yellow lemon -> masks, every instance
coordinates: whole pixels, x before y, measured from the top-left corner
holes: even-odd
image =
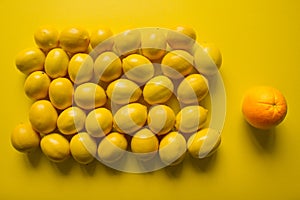
[[[115,36],[114,39],[115,40],[114,44],[114,48],[118,55],[126,55],[124,56],[134,53],[136,53],[140,47],[141,43],[141,35],[140,31],[136,29],[137,30],[127,30],[120,34]]]
[[[114,127],[120,132],[130,134],[138,130],[143,127],[147,119],[147,110],[146,106],[143,105],[138,103],[132,103],[121,107],[114,115]]]
[[[99,55],[95,61],[94,65],[94,69],[95,75],[97,79],[106,82],[110,82],[120,77],[122,73],[122,63],[120,59],[114,52],[108,51]]]
[[[79,133],[73,136],[70,142],[70,150],[71,154],[75,161],[76,161],[81,164],[87,164],[91,163],[94,159],[94,157],[96,154],[97,149],[97,145],[94,139],[90,137],[88,133],[84,132],[79,132]]]
[[[159,75],[149,80],[145,85],[143,90],[143,94],[144,100],[148,103],[152,105],[155,104],[164,103],[172,96],[174,88],[174,86],[172,82],[168,77],[161,75]]]
[[[42,138],[40,144],[42,152],[48,157],[48,159],[54,162],[62,162],[68,158],[69,158],[70,154],[70,146],[69,142],[65,137],[58,133],[52,133],[47,135]]]
[[[169,107],[165,105],[157,105],[150,108],[148,115],[147,122],[149,127],[151,131],[159,135],[162,135],[168,133],[174,127],[175,121],[175,115],[172,109]]]
[[[15,63],[18,70],[26,75],[27,75],[35,71],[43,70],[44,68],[45,57],[46,57],[42,50],[36,47],[32,47],[34,48],[28,48],[23,50],[18,53],[15,59]]]
[[[74,100],[76,104],[77,105],[83,109],[89,110],[103,106],[106,102],[107,98],[106,99],[106,94],[103,88],[100,86],[94,83],[83,83],[76,88],[74,94]]]
[[[177,132],[170,132],[161,139],[159,146],[159,154],[161,161],[167,165],[174,165],[178,164],[183,161],[187,148],[186,141],[182,134],[181,134]]]
[[[113,103],[120,104],[125,104],[137,101],[140,97],[142,93],[142,92],[139,86],[135,83],[129,80],[125,79],[119,79],[115,81],[114,81],[108,85],[106,92],[108,97]]]
[[[106,50],[111,50],[113,45],[113,40],[108,40],[109,38],[113,36],[113,32],[109,28],[105,27],[100,27],[102,28],[98,28],[91,31],[90,38],[90,43],[92,48],[96,48],[99,45],[103,51]]]
[[[93,76],[94,64],[92,57],[88,54],[82,53],[78,53],[74,55],[73,56],[70,60],[68,67],[68,74],[73,83],[79,84],[90,81],[91,80]]]
[[[208,82],[206,78],[203,75],[199,74],[192,74],[183,79],[182,81],[179,85],[177,89],[177,96],[179,101],[183,103],[188,104],[198,103],[202,100],[207,96],[209,90],[208,87]]]
[[[177,114],[181,109],[181,107],[180,103],[177,98],[176,95],[172,94],[172,96],[168,99],[170,100],[167,100],[164,104],[170,107],[173,111],[176,116]]]
[[[117,161],[122,158],[122,157],[126,151],[128,144],[126,139],[123,134],[121,134],[117,132],[113,132],[111,133],[102,139],[103,140],[99,143],[98,150],[98,155],[100,159],[101,160],[107,163],[112,163]]]
[[[138,54],[132,54],[123,59],[122,63],[124,73],[128,79],[129,79],[138,83],[144,83],[154,76],[154,67],[150,60],[143,56]]]
[[[93,110],[87,115],[85,123],[85,127],[87,131],[91,136],[96,137],[102,137],[106,135],[111,131],[113,122],[113,117],[111,111],[105,108],[101,107]]]
[[[132,152],[137,153],[138,158],[142,160],[148,160],[154,157],[157,152],[159,146],[159,142],[158,139],[153,132],[146,128],[143,128],[134,134],[131,141],[131,148]]]
[[[55,49],[50,50],[46,57],[44,66],[45,68],[45,72],[52,78],[64,77],[67,73],[69,61],[69,58],[67,54],[63,49],[59,48],[55,48]]]
[[[73,85],[69,79],[65,78],[56,78],[50,83],[49,90],[49,96],[50,100],[54,107],[61,110],[66,109],[66,108],[71,106],[72,105],[73,93]]]
[[[12,145],[17,151],[24,152],[30,152],[34,150],[39,147],[40,140],[40,136],[32,127],[30,123],[21,123],[16,126],[12,132],[10,138]]]
[[[69,27],[71,28],[66,28],[62,30],[59,36],[59,38],[60,46],[66,51],[72,54],[77,53],[83,53],[87,51],[88,50],[89,42],[90,42],[89,33],[84,29],[80,27]]]
[[[26,78],[24,85],[24,90],[26,95],[30,98],[34,100],[37,100],[46,98],[48,96],[48,92],[49,86],[51,81],[49,77],[45,72],[41,71],[36,71],[32,73]]]
[[[39,48],[40,48],[45,52],[47,52],[52,49],[58,47],[59,43],[58,41],[59,39],[59,33],[57,29],[51,26],[41,26],[43,27],[39,27],[34,33],[34,38],[35,42]]]
[[[56,127],[56,123],[58,115],[56,110],[53,106],[50,101],[46,100],[38,100],[32,104],[29,110],[29,120],[32,125],[33,129],[42,134],[47,134],[55,130]]]
[[[205,128],[195,133],[188,139],[187,146],[189,152],[193,157],[198,158],[203,158],[207,157],[211,155],[216,151],[219,146],[221,142],[221,137],[220,133],[216,130],[211,128]]]
[[[59,131],[63,134],[67,135],[71,135],[79,132],[82,131],[85,125],[86,116],[85,112],[80,109],[80,108],[72,106],[66,109],[59,114],[57,121],[57,127]]]
[[[172,49],[179,49],[188,50],[188,51],[192,49],[196,39],[196,33],[194,29],[190,27],[186,26],[177,26],[173,31],[169,31],[167,35],[167,39],[168,43]]]
[[[199,106],[193,105],[195,106],[187,106],[181,109],[181,111],[176,115],[176,119],[175,126],[178,131],[185,133],[194,133],[205,125],[205,123],[207,120],[208,110],[202,107],[203,106]]]
[[[161,67],[163,74],[173,79],[179,79],[189,74],[192,70],[194,66],[193,65],[194,59],[192,55],[185,51],[181,50],[175,50],[166,54],[163,58],[161,62],[162,66]]]

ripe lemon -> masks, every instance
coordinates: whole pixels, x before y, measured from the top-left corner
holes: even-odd
[[[39,48],[40,48],[45,52],[47,52],[52,49],[58,47],[59,43],[59,33],[57,29],[51,26],[41,26],[43,27],[39,27],[34,33],[34,38],[35,42]]]
[[[46,98],[48,96],[48,92],[49,86],[51,81],[49,77],[45,72],[41,71],[36,71],[32,73],[26,78],[24,85],[24,90],[26,95],[30,98],[34,100],[37,100]]]
[[[169,31],[167,35],[167,41],[171,48],[174,49],[181,49],[190,51],[192,49],[196,39],[196,33],[194,29],[190,27],[186,26],[177,26],[173,31]]]
[[[147,119],[148,127],[149,125],[150,130],[156,134],[161,135],[168,133],[174,127],[175,121],[175,115],[172,109],[169,107],[165,105],[157,105],[150,108]]]
[[[69,58],[67,54],[63,49],[59,48],[55,48],[55,49],[50,50],[46,57],[44,66],[45,68],[45,72],[52,78],[64,77],[67,73],[69,61]]]
[[[148,160],[154,157],[157,152],[159,146],[159,142],[158,139],[153,132],[146,128],[143,128],[134,134],[131,141],[131,148],[132,152],[137,153],[138,158],[142,160]]]
[[[88,115],[87,115],[85,123],[85,127],[87,131],[91,136],[96,137],[102,137],[106,135],[111,131],[113,122],[113,117],[111,111],[105,108],[101,108],[103,107],[92,110]]]
[[[78,27],[69,27],[71,28],[66,28],[62,30],[59,36],[59,38],[60,46],[66,51],[72,54],[77,53],[83,53],[87,51],[88,49],[89,43],[90,41],[89,34],[85,29]]]
[[[185,133],[194,133],[205,125],[205,123],[207,120],[208,110],[200,106],[192,105],[194,106],[187,106],[181,109],[181,111],[176,115],[176,119],[175,126],[178,131]]]
[[[34,48],[28,48],[23,50],[18,53],[15,59],[15,63],[18,70],[26,75],[27,75],[35,71],[43,70],[44,68],[45,57],[46,57],[42,50],[36,47],[32,47]]]
[[[143,127],[147,119],[147,110],[146,106],[143,105],[138,103],[132,103],[121,107],[114,115],[114,127],[120,132],[130,134],[138,130]]]
[[[99,44],[100,49],[103,51],[107,50],[111,50],[113,45],[113,40],[108,40],[109,38],[113,36],[113,32],[109,28],[105,27],[100,27],[102,28],[98,28],[91,31],[90,38],[90,43],[92,48],[96,48]]]
[[[199,74],[192,74],[183,79],[182,81],[179,85],[177,89],[177,96],[179,101],[185,104],[191,104],[198,103],[202,100],[207,96],[209,90],[208,87],[208,82],[206,78],[203,75]]]
[[[123,71],[127,78],[135,82],[140,83],[144,83],[154,76],[154,67],[150,60],[143,56],[138,54],[131,54],[122,60],[123,65]]]
[[[137,101],[140,97],[142,93],[142,92],[139,86],[135,83],[127,79],[119,79],[115,81],[114,81],[108,85],[106,92],[108,97],[113,103],[120,104],[125,104]]]
[[[33,129],[42,134],[47,134],[55,130],[56,126],[56,123],[58,115],[56,110],[53,106],[50,101],[46,100],[38,100],[32,104],[29,110],[29,121],[31,122]]]
[[[187,145],[188,151],[193,157],[202,159],[211,155],[216,151],[220,144],[221,143],[221,139],[220,134],[217,130],[209,128],[205,128],[193,134],[188,140]]]
[[[114,37],[115,42],[114,43],[114,48],[118,55],[123,55],[125,56],[137,52],[141,45],[141,34],[139,30],[127,30],[122,33]]]
[[[69,79],[65,78],[56,78],[50,83],[49,90],[49,96],[50,100],[54,107],[61,110],[66,109],[66,108],[71,106],[72,105],[73,93],[73,85]]]
[[[57,127],[61,133],[67,135],[71,135],[79,132],[82,131],[85,125],[86,116],[85,112],[80,109],[80,108],[72,106],[62,111],[59,115],[57,121]]]
[[[172,96],[174,88],[174,86],[172,82],[168,77],[161,75],[159,75],[149,80],[145,85],[143,91],[143,96],[146,102],[152,105],[155,104],[164,103]]]
[[[163,58],[161,62],[162,66],[161,67],[163,74],[173,79],[179,79],[189,74],[192,70],[194,66],[193,65],[194,59],[192,55],[185,51],[181,50],[175,50],[166,54]]]
[[[100,86],[94,83],[83,83],[76,88],[74,94],[74,100],[76,104],[77,105],[83,109],[89,110],[103,106],[106,102],[107,98],[106,99],[106,94],[103,88]]]
[[[101,160],[107,163],[112,163],[117,161],[122,158],[122,157],[126,151],[128,144],[126,139],[123,134],[121,134],[117,132],[113,132],[111,133],[102,139],[103,140],[99,143],[98,150],[98,155],[100,159]]]
[[[159,154],[161,161],[167,165],[174,165],[178,164],[183,161],[186,151],[187,147],[185,138],[180,133],[176,132],[170,132],[161,139],[159,146]]]
[[[88,133],[84,132],[79,132],[79,133],[73,136],[70,142],[70,151],[72,156],[78,163],[83,164],[87,164],[91,163],[94,159],[94,157],[96,154],[97,149],[97,145],[94,139],[90,137]]]
[[[73,83],[79,84],[90,81],[91,80],[93,76],[94,64],[92,57],[88,54],[82,53],[78,53],[74,55],[73,56],[70,60],[68,67],[68,74]]]
[[[48,158],[50,160],[54,162],[62,162],[68,158],[69,158],[70,154],[70,148],[69,141],[59,133],[52,133],[47,135],[42,138],[40,144],[42,151]]]
[[[172,94],[172,96],[168,99],[170,100],[167,100],[164,104],[170,107],[173,111],[176,116],[177,114],[181,109],[181,107],[180,103],[177,98],[176,95]]]
[[[12,132],[10,138],[12,145],[17,151],[24,152],[30,152],[34,150],[39,147],[40,139],[40,135],[34,130],[33,129],[30,123],[21,123],[16,126]]]
[[[95,75],[99,81],[100,80],[106,82],[110,82],[120,77],[122,73],[122,63],[120,59],[114,52],[108,51],[109,52],[105,52],[99,55],[95,61],[94,65],[94,69]]]

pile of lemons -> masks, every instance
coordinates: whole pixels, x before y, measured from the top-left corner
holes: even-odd
[[[70,27],[59,31],[49,25],[38,29],[34,34],[36,46],[22,51],[16,56],[15,62],[17,69],[26,75],[24,90],[26,94],[33,102],[29,110],[28,123],[22,123],[16,126],[11,135],[11,141],[14,148],[21,152],[29,152],[40,147],[43,153],[53,162],[61,162],[72,156],[80,164],[88,164],[96,158],[107,163],[116,162],[127,152],[138,153],[140,160],[150,160],[155,155],[159,155],[161,161],[167,165],[177,164],[183,160],[186,151],[196,158],[203,158],[212,154],[220,144],[220,134],[206,125],[209,124],[208,114],[209,110],[202,105],[203,100],[209,96],[209,90],[208,77],[212,76],[220,67],[222,60],[221,54],[218,48],[211,44],[201,44],[201,48],[195,49],[196,32],[191,28],[180,26],[166,34],[158,28],[149,30],[142,35],[140,30],[129,30],[114,37],[112,31],[107,28],[100,28],[89,32],[81,27]]]

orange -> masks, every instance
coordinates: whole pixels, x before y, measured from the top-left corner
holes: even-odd
[[[242,104],[242,111],[245,118],[248,123],[254,127],[260,129],[269,129],[281,123],[284,119],[287,113],[287,103],[285,98],[281,92],[275,88],[268,86],[258,86],[250,89],[246,92]]]

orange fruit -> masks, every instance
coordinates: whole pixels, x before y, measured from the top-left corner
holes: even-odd
[[[268,86],[258,86],[250,89],[246,92],[242,104],[242,111],[245,118],[248,123],[254,127],[260,129],[269,129],[281,123],[284,119],[287,113],[287,103],[285,98],[281,92],[275,88]]]

